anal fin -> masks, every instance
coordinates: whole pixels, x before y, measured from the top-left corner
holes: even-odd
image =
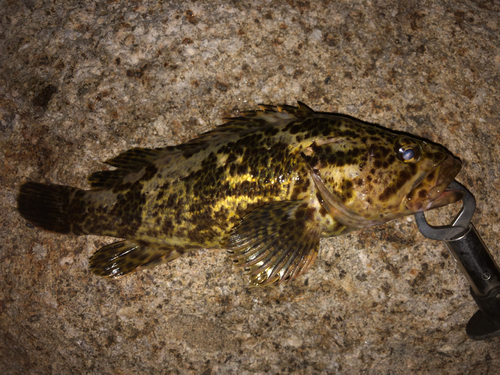
[[[288,282],[305,273],[313,265],[318,253],[321,230],[315,219],[314,210],[306,201],[284,201],[282,202],[274,202],[256,209],[244,217],[239,225],[235,228],[226,242],[225,247],[231,255],[231,259],[237,266],[244,267],[250,276],[250,286],[263,286]]]
[[[90,266],[93,273],[100,276],[117,278],[138,270],[151,267],[168,262],[182,255],[183,251],[173,249],[167,249],[149,245],[145,245],[130,241],[121,241],[103,247],[94,254],[90,259]]]

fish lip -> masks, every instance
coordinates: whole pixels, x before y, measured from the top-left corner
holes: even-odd
[[[463,191],[459,190],[446,188],[442,193],[437,196],[437,198],[430,202],[424,207],[423,211],[425,211],[436,208],[441,207],[453,203],[457,202],[463,199],[465,193]]]
[[[435,182],[419,206],[411,211],[420,212],[444,206],[458,201],[462,199],[464,195],[463,191],[449,188],[449,185],[460,171],[462,164],[460,160],[451,155],[450,155],[439,164],[438,164],[422,178],[410,192],[409,195],[415,190],[421,188],[425,181],[425,177],[429,176],[433,172],[437,172],[437,177]]]

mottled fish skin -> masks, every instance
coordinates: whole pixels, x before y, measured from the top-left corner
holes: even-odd
[[[227,248],[236,265],[245,267],[250,275],[251,285],[277,284],[295,279],[311,266],[318,252],[319,238],[337,235],[457,201],[462,197],[457,191],[444,191],[460,169],[461,163],[442,146],[407,135],[395,132],[342,115],[315,112],[300,102],[298,107],[280,107],[262,106],[260,111],[244,112],[240,118],[229,119],[227,123],[182,145],[160,149],[132,149],[106,162],[117,169],[95,173],[88,177],[93,190],[85,191],[74,188],[33,183],[23,184],[18,199],[18,208],[22,216],[40,228],[63,233],[104,235],[128,239],[123,242],[106,246],[92,257],[91,266],[94,273],[104,276],[118,277],[135,270],[171,260],[190,250],[204,248]],[[55,212],[45,219],[39,213],[46,211]],[[49,203],[35,203],[41,200]]]

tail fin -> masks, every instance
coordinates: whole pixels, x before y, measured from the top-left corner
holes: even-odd
[[[35,226],[48,231],[60,233],[71,233],[71,226],[68,217],[68,210],[71,194],[79,189],[66,186],[58,185],[49,185],[33,182],[28,182],[20,186],[20,191],[17,200],[18,207],[17,208],[22,217]]]

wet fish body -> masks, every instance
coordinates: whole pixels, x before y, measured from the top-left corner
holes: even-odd
[[[280,106],[261,106],[261,110],[242,113],[242,117],[229,119],[227,123],[184,144],[160,149],[131,149],[105,163],[117,169],[90,174],[89,180],[92,190],[30,182],[22,184],[18,198],[18,210],[23,217],[37,227],[54,232],[80,235],[93,234],[127,239],[101,248],[90,260],[92,271],[100,276],[118,277],[136,270],[172,260],[188,251],[203,248],[226,248],[236,265],[245,267],[250,276],[251,285],[279,284],[297,278],[313,264],[318,252],[320,238],[334,236],[454,202],[461,198],[461,192],[445,189],[460,170],[461,162],[442,146],[405,134],[395,132],[342,115],[315,112],[300,102],[298,107]]]

